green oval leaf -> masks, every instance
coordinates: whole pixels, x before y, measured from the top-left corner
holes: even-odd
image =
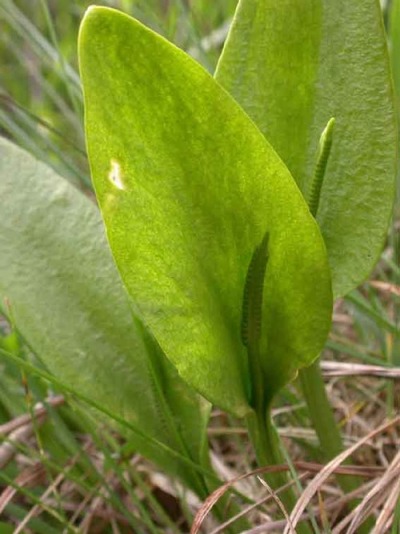
[[[212,402],[240,416],[248,414],[251,385],[246,351],[241,341],[242,300],[247,271],[253,252],[269,231],[269,261],[264,290],[262,361],[269,396],[294,375],[299,367],[310,363],[322,347],[329,329],[331,308],[331,290],[325,250],[318,228],[288,171],[259,131],[242,110],[202,67],[184,53],[133,19],[114,10],[98,7],[88,10],[80,31],[80,65],[84,89],[87,141],[93,180],[113,253],[123,279],[145,322],[182,376]]]
[[[100,214],[93,203],[45,165],[4,139],[0,139],[0,195],[2,202],[0,213],[0,299],[8,298],[15,321],[20,331],[50,371],[88,398],[137,427],[141,433],[161,441],[182,455],[200,463],[204,453],[208,406],[179,377],[172,365],[133,315],[131,303],[121,283],[104,235]],[[204,489],[197,474],[147,440],[130,434],[130,439],[137,450],[170,473],[178,474],[187,485],[204,497]]]
[[[327,167],[317,217],[326,243],[332,273],[334,294],[338,296],[346,294],[366,278],[377,260],[384,242],[392,208],[397,158],[396,128],[385,39],[378,0],[351,2],[344,0],[308,0],[304,2],[265,0],[240,0],[236,16],[217,69],[216,78],[244,108],[284,160],[306,198],[309,196],[320,135],[331,116],[336,119],[332,148]]]

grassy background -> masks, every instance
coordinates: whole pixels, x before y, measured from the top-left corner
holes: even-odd
[[[54,0],[15,1],[3,0],[0,4],[0,18],[3,30],[0,35],[1,91],[0,125],[21,145],[37,155],[40,159],[50,162],[62,175],[89,186],[87,163],[84,152],[84,140],[82,120],[83,110],[82,98],[77,69],[77,40],[79,24],[85,10],[92,2],[84,1]],[[134,16],[184,49],[189,51],[211,71],[214,69],[225,33],[236,4],[236,0],[225,0],[221,2],[177,0],[173,1],[151,0],[115,0],[99,3],[120,9]]]
[[[0,434],[4,438],[0,445],[0,533],[15,532],[53,533],[62,532],[186,532],[196,505],[173,481],[165,478],[143,459],[136,456],[127,443],[105,426],[100,428],[88,408],[50,394],[62,393],[44,381],[28,373],[4,356],[5,352],[24,358],[32,354],[7,315],[7,303],[2,303],[4,313],[0,320],[0,384]],[[90,2],[66,0],[0,0],[0,130],[84,190],[91,189],[84,145],[82,99],[77,70],[76,43],[80,19]],[[336,306],[333,330],[327,345],[326,357],[339,363],[343,361],[377,365],[396,371],[400,364],[399,309],[400,267],[399,225],[395,219],[389,233],[387,246],[371,279]],[[100,4],[118,8],[136,17],[192,54],[212,73],[216,64],[227,27],[235,9],[236,0],[112,0]],[[399,409],[399,388],[394,381],[368,377],[342,380],[330,377],[327,384],[348,445],[371,430],[386,416],[393,416]],[[241,424],[216,411],[213,415],[210,433],[214,457],[220,464],[220,475],[228,478],[251,470],[255,464]],[[303,404],[295,386],[285,390],[277,404],[276,419],[287,442],[292,458],[318,459],[318,448]],[[400,1],[385,2],[385,15],[398,95],[400,91]],[[360,455],[358,463],[387,468],[400,441],[395,431],[391,439]],[[241,490],[253,501],[263,495],[263,488],[255,478],[241,485]],[[270,509],[259,508],[258,515],[251,516],[254,523],[261,520]],[[32,421],[17,419],[25,413],[36,414]],[[45,404],[49,413],[44,416],[40,402]]]

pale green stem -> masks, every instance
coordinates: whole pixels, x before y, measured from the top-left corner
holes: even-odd
[[[332,408],[327,395],[325,386],[320,368],[318,358],[310,367],[303,369],[299,372],[299,376],[302,389],[307,405],[312,424],[317,434],[321,447],[324,460],[328,461],[332,459],[342,452],[344,448],[341,433],[336,422]],[[346,492],[351,492],[359,487],[358,478],[347,476],[338,477],[342,489]]]
[[[304,398],[305,398],[312,424],[317,434],[321,447],[324,461],[329,461],[341,453],[344,449],[342,437],[340,430],[336,422],[332,408],[327,395],[318,359],[310,367],[303,369],[299,372],[299,376]],[[360,479],[354,476],[341,475],[337,477],[339,485],[345,493],[349,493],[360,487]],[[359,534],[368,534],[373,525],[368,521],[359,527]],[[359,500],[352,500],[349,504],[353,510],[359,503]],[[343,463],[349,463],[348,460]]]
[[[282,446],[280,439],[272,421],[270,410],[265,411],[253,411],[247,418],[247,422],[249,433],[256,455],[257,462],[260,467],[266,466],[283,465],[287,464],[286,459],[282,451]],[[263,477],[272,490],[277,490],[289,482],[290,478],[286,471],[271,473],[265,473]],[[292,487],[278,495],[289,515],[297,501],[297,497]],[[300,534],[311,534],[312,530],[307,523],[300,523],[295,530]]]
[[[263,417],[261,413],[253,412],[248,416],[247,421],[249,432],[253,445],[256,454],[257,462],[260,467],[267,467],[273,465],[286,465],[286,460],[281,449],[281,444],[279,438],[271,420],[269,412]],[[269,473],[264,476],[266,480],[272,489],[276,490],[285,485],[290,480],[286,471]],[[294,504],[295,500],[290,499],[290,508]]]

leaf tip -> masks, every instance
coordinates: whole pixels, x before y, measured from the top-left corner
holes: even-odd
[[[93,4],[88,7],[85,12],[84,17],[86,17],[90,15],[95,13],[97,11],[101,10],[101,6]]]
[[[82,27],[86,27],[91,21],[95,20],[99,17],[103,17],[103,14],[117,11],[117,10],[103,6],[97,5],[96,6],[95,4],[88,7],[85,12],[81,22],[81,30],[83,28]]]

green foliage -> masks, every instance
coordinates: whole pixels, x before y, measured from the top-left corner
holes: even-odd
[[[89,199],[64,182],[57,174],[5,141],[0,142],[0,194],[3,201],[0,216],[0,299],[8,298],[12,328],[0,326],[0,353],[6,356],[0,391],[0,417],[24,412],[20,373],[36,375],[29,380],[35,398],[46,396],[48,380],[125,424],[124,434],[130,438],[126,458],[134,448],[204,497],[212,483],[201,474],[208,466],[205,441],[209,407],[178,374],[214,402],[240,416],[245,415],[259,464],[285,462],[270,416],[271,397],[319,352],[328,331],[331,300],[327,259],[319,231],[310,214],[317,216],[328,250],[336,297],[347,292],[364,278],[374,264],[384,237],[392,201],[395,170],[395,131],[392,100],[378,2],[353,3],[308,0],[304,3],[241,0],[216,76],[243,109],[188,56],[128,17],[104,8],[91,9],[82,30],[81,55],[86,97],[88,140],[95,185],[115,258],[130,296],[122,286],[104,238],[100,215]],[[76,24],[88,2],[44,1],[33,3],[5,0],[0,4],[1,42],[9,44],[0,53],[4,66],[0,92],[0,126],[12,137],[67,178],[89,186],[81,117],[82,104],[75,52]],[[107,3],[134,15],[190,53],[212,71],[235,2],[137,0],[111,0]],[[318,363],[300,372],[309,413],[328,457],[341,451],[340,435],[329,408]],[[349,297],[365,336],[372,337],[371,324],[395,362],[398,327],[370,293],[353,292]],[[154,498],[151,506],[158,514],[156,525],[123,472],[119,476],[140,514],[139,519],[109,494],[110,503],[127,516],[131,527],[156,532],[160,524],[175,528]],[[81,448],[78,443],[66,451],[60,444],[60,428],[57,424],[57,440],[49,429],[40,433],[48,451],[62,463]],[[391,1],[388,13],[395,81],[397,85],[396,45],[399,33],[399,1]],[[329,344],[354,356],[379,360],[381,354],[365,355],[363,349],[342,341]],[[72,426],[80,432],[95,431],[93,421],[77,415]],[[50,524],[66,524],[66,516],[46,507]],[[33,365],[25,340],[53,375]],[[118,473],[124,452],[116,461],[104,450],[107,467]],[[309,210],[274,148],[288,166],[310,206]],[[28,526],[39,531],[51,530],[36,517]],[[36,504],[41,504],[36,492],[21,491]],[[388,414],[394,409],[393,394],[388,387]],[[27,509],[14,507],[12,516],[23,518]],[[280,486],[288,479],[278,475],[271,485]],[[8,470],[0,479],[8,485],[11,480]]]
[[[1,65],[0,88],[0,128],[8,136],[39,159],[46,162],[62,176],[82,185],[87,188],[91,187],[84,143],[82,97],[79,77],[77,73],[77,38],[79,23],[91,0],[37,0],[30,2],[23,0],[0,0],[0,61]],[[119,8],[137,17],[153,28],[196,56],[210,70],[214,70],[227,29],[227,25],[236,5],[236,0],[226,0],[210,4],[209,0],[195,0],[189,4],[181,0],[107,0],[107,5]],[[213,38],[215,31],[219,39]]]
[[[389,34],[391,49],[391,61],[394,84],[397,98],[397,109],[399,109],[400,97],[400,0],[392,0],[390,7],[389,22]]]
[[[63,37],[61,47],[55,35],[56,30],[48,16],[47,1],[25,2],[20,8],[14,0],[4,0],[0,5],[0,22],[3,30],[0,37],[0,44],[6,45],[0,49],[3,75],[0,84],[0,126],[22,146],[60,171],[67,177],[87,184],[86,163],[84,152],[84,140],[81,117],[82,109],[82,101],[79,78],[73,64],[76,35],[73,29],[73,21],[77,19],[70,8],[62,10],[56,18],[59,35]]]
[[[205,450],[205,431],[209,409],[206,403],[192,392],[179,377],[154,340],[144,330],[120,282],[105,240],[99,212],[91,201],[46,166],[5,140],[0,141],[0,195],[3,200],[0,221],[0,300],[8,299],[13,318],[21,333],[51,372],[82,394],[139,429],[141,433],[162,442],[185,457],[201,465]],[[188,486],[204,496],[204,485],[198,475],[149,441],[134,434],[131,438],[137,450],[170,473],[178,473]]]
[[[326,243],[332,274],[334,296],[344,295],[365,279],[375,265],[385,239],[393,202],[397,159],[396,125],[386,45],[378,0],[351,3],[346,0],[309,0],[305,2],[265,0],[241,0],[216,73],[216,78],[237,100],[256,123],[286,164],[306,198],[310,195],[319,137],[329,119],[334,116],[336,121],[332,148],[323,184],[317,218]]]
[[[317,227],[290,175],[271,147],[237,104],[227,95],[204,69],[184,53],[133,19],[117,11],[99,7],[88,10],[80,31],[80,65],[84,90],[88,152],[96,192],[106,225],[110,245],[122,277],[146,324],[183,377],[212,402],[240,416],[248,413],[251,381],[240,333],[242,301],[247,270],[254,250],[269,231],[269,260],[265,283],[263,309],[263,333],[260,350],[266,394],[269,398],[296,373],[299,367],[309,364],[322,348],[329,328],[331,308],[330,282],[323,243]]]

